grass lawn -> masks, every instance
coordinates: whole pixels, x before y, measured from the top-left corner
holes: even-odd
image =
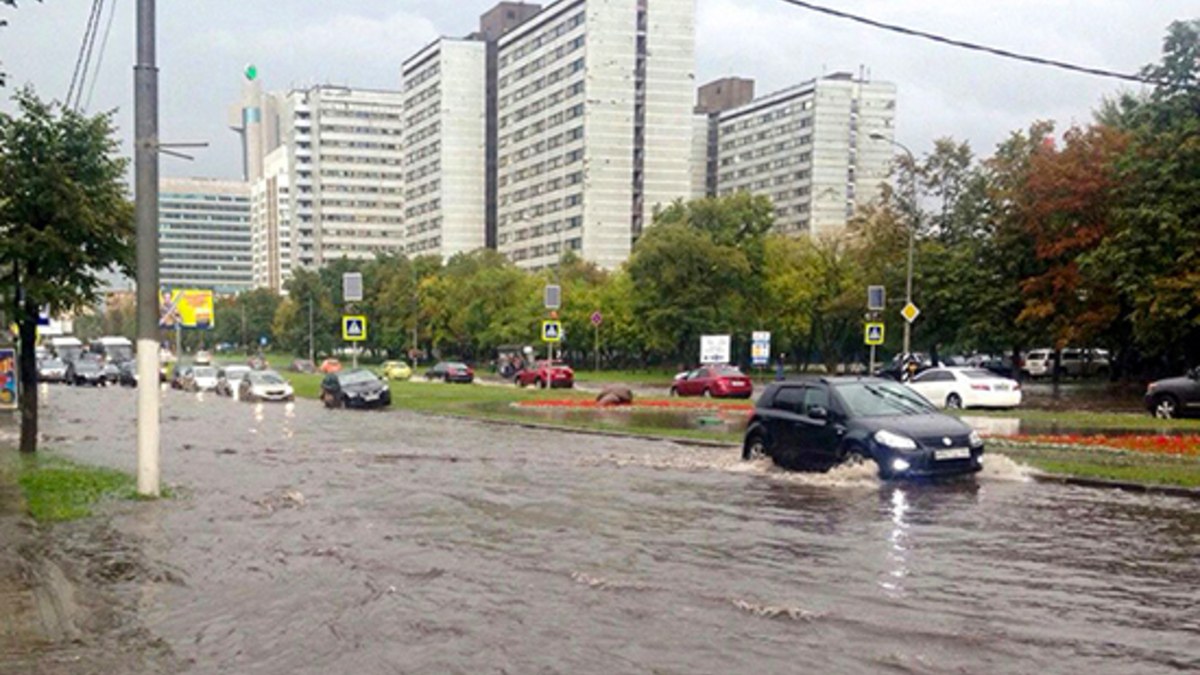
[[[1200,433],[1200,419],[1186,419],[1160,420],[1152,417],[1148,414],[1130,413],[1105,413],[1085,411],[1052,411],[1028,409],[1021,409],[1010,411],[973,410],[958,412],[959,416],[978,417],[1018,418],[1025,422],[1041,426],[1058,425],[1065,428],[1072,428],[1080,430],[1123,430],[1152,432],[1158,430],[1168,430]]]
[[[1031,446],[993,446],[988,449],[991,453],[1002,454],[1051,474],[1122,481],[1151,485],[1167,485],[1200,488],[1200,457],[1188,456],[1183,457],[1142,453],[1099,450],[1088,450]]]
[[[81,465],[64,459],[39,455],[32,457],[20,457],[3,470],[9,479],[14,475],[30,515],[39,522],[58,522],[74,520],[91,516],[93,506],[102,501],[112,499],[138,499],[135,477],[117,470]]]

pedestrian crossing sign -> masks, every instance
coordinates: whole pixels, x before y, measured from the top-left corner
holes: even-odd
[[[561,342],[562,338],[562,326],[560,321],[554,320],[548,320],[542,322],[542,338],[544,342],[553,343]]]
[[[367,318],[364,316],[343,316],[342,329],[343,327],[343,340],[351,342],[358,342],[367,340]]]
[[[883,323],[867,323],[865,329],[865,344],[869,346],[878,346],[884,344],[885,326]]]

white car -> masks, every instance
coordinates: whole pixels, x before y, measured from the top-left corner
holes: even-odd
[[[294,388],[275,371],[267,370],[265,371],[251,371],[242,380],[239,385],[238,396],[240,400],[252,402],[257,401],[294,401]]]
[[[193,369],[191,387],[195,391],[215,391],[219,383],[219,376],[217,368],[210,366],[197,366]]]
[[[1023,397],[1018,381],[1001,377],[990,371],[976,368],[940,367],[923,371],[907,384],[912,389],[936,406],[952,409],[972,408],[1011,408],[1019,406]]]

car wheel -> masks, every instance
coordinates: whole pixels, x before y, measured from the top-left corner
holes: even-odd
[[[961,397],[957,393],[952,393],[946,398],[945,407],[952,410],[959,410],[963,409],[963,402]]]
[[[711,390],[706,388],[703,393],[703,397],[707,399],[708,399],[712,398],[712,394]]]
[[[754,431],[748,435],[743,445],[742,458],[745,461],[751,461],[771,457],[768,451],[766,435],[761,431]]]
[[[546,380],[539,379],[534,382],[536,386],[541,389],[545,389],[549,386]]]
[[[449,385],[452,381],[451,376],[447,374],[447,375],[444,376],[444,382]]]
[[[669,391],[669,397],[678,397],[679,393],[676,387],[672,386]]]
[[[1159,419],[1167,420],[1176,418],[1178,415],[1178,403],[1174,396],[1168,395],[1161,395],[1154,400],[1154,416]]]

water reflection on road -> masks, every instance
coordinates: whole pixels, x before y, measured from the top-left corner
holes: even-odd
[[[531,430],[389,412],[326,411],[315,403],[255,404],[169,392],[164,403],[164,476],[184,486],[182,498],[114,517],[117,528],[136,534],[149,556],[176,570],[182,581],[147,597],[145,623],[199,672],[324,673],[674,672],[681,673],[1103,673],[1182,672],[1199,670],[1200,507],[1191,501],[1032,483],[1014,463],[992,456],[979,480],[941,485],[882,484],[863,466],[813,477],[783,472],[764,462],[743,463],[734,451]],[[133,391],[52,389],[45,424],[52,445],[80,459],[134,468]]]

